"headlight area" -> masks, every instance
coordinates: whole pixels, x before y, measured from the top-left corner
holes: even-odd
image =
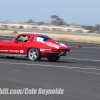
[[[40,48],[40,51],[43,52],[58,52],[58,49],[50,49],[44,48]]]
[[[55,49],[51,49],[51,52],[58,52],[58,49],[54,48]]]
[[[58,50],[52,49],[53,48],[47,49],[41,48],[40,51],[42,56],[58,56],[59,54],[60,53],[56,51]]]

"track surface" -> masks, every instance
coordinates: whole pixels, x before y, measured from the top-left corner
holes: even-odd
[[[0,58],[0,88],[10,88],[8,89],[15,88],[13,89],[20,88],[33,88],[37,89],[41,88],[46,89],[51,89],[60,88],[64,89],[64,94],[62,95],[46,95],[48,96],[42,95],[0,95],[0,100],[100,100],[100,48],[98,44],[75,43],[66,42],[61,41],[71,46],[72,50],[73,51],[66,56],[67,57],[63,57],[57,62],[48,62],[47,59],[43,58],[41,61],[35,62],[30,61],[26,59],[18,59],[20,58],[12,59]],[[0,39],[12,39],[12,37],[0,37]],[[83,47],[79,48],[76,48],[76,44],[79,44]]]

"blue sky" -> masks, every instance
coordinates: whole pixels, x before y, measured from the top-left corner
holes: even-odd
[[[61,18],[65,20],[68,24],[74,23],[82,25],[91,25],[100,24],[100,0],[0,0],[0,21],[7,21],[5,20],[14,21],[22,21],[22,22],[26,21],[30,19],[33,19],[35,21],[40,22],[38,21],[50,22],[51,20],[50,16],[56,14],[54,15],[58,15]]]

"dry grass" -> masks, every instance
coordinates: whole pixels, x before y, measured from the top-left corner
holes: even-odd
[[[49,36],[54,39],[66,41],[76,42],[80,42],[91,43],[99,43],[100,45],[100,37],[98,36],[88,36],[74,35],[68,35],[62,34],[64,35],[60,34],[54,34],[46,33],[42,33],[40,34],[44,34]],[[5,30],[2,31],[1,29],[0,34],[0,35],[5,36],[16,36],[20,33],[22,32],[12,31],[3,31]]]
[[[60,34],[48,34],[48,36],[49,36],[55,39],[58,39],[58,40],[71,41],[71,42],[100,43],[100,37],[97,37],[96,36],[94,37],[94,36],[80,36],[80,35],[78,36],[78,35],[60,35]],[[46,34],[47,35],[47,34]]]

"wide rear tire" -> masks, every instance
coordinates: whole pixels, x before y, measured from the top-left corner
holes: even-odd
[[[7,59],[14,59],[14,57],[12,56],[6,56]]]
[[[60,59],[60,56],[57,56],[53,57],[51,56],[46,58],[51,62],[54,62]]]
[[[33,61],[37,61],[41,60],[41,55],[39,50],[35,48],[32,48],[28,50],[28,55],[27,53],[29,60]]]

